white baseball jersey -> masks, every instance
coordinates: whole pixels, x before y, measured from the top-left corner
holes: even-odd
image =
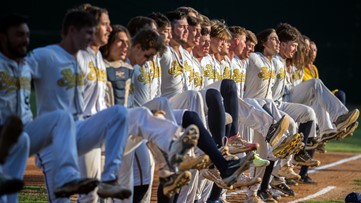
[[[162,96],[169,98],[181,93],[186,90],[187,85],[184,83],[186,83],[186,79],[184,73],[183,61],[181,59],[175,52],[173,48],[169,46],[168,46],[165,52],[161,58],[160,59],[160,64],[162,72],[161,76],[162,80],[161,88]],[[181,46],[180,49],[182,49]]]
[[[245,86],[246,86],[245,97],[254,98],[265,98],[272,99],[272,87],[274,83],[275,73],[273,61],[268,60],[262,53],[257,52],[255,53],[251,53],[249,59],[249,64],[247,68],[247,74]]]
[[[303,69],[299,69],[294,66],[295,65],[292,65],[288,68],[287,73],[287,77],[291,86],[293,87],[303,82],[304,71]]]
[[[35,49],[33,54],[30,57],[31,61],[35,65],[31,65],[35,79],[37,78],[41,78],[41,80],[37,80],[34,84],[37,92],[36,96],[37,106],[37,114],[40,115],[47,112],[51,112],[60,109],[70,112],[74,115],[75,119],[82,115],[84,107],[84,102],[82,93],[84,89],[84,81],[85,75],[81,70],[75,57],[71,55],[58,45],[50,45],[42,48]]]
[[[193,54],[189,52],[185,49],[184,48],[180,48],[180,53],[181,57],[183,60],[183,72],[185,80],[185,85],[186,85],[185,89],[188,90],[193,90],[195,89],[194,82],[194,58]]]
[[[154,56],[153,60],[149,61],[142,66],[137,65],[133,66],[134,72],[132,78],[132,86],[130,96],[132,99],[134,106],[141,106],[147,102],[155,98],[156,97],[160,96],[161,78],[161,72],[159,64],[158,56]]]
[[[193,58],[193,62],[194,78],[193,83],[194,87],[192,88],[197,91],[201,90],[204,86],[204,79],[202,75],[202,65],[200,61],[198,61],[194,56]]]
[[[221,71],[222,79],[232,79],[232,68],[231,63],[232,63],[230,59],[229,60],[228,56],[225,56],[220,63],[221,65]]]
[[[287,75],[286,66],[286,62],[280,55],[276,55],[273,59],[275,67],[275,72],[276,76],[275,78],[275,82],[272,88],[272,90],[274,101],[281,102],[282,102],[283,98],[283,97],[290,88],[290,86],[291,85],[287,84],[286,75]]]
[[[0,52],[0,91],[1,95],[0,100],[0,125],[4,124],[9,116],[15,114],[19,116],[24,124],[29,123],[32,119],[32,113],[30,108],[31,76],[31,70],[27,61],[25,60],[21,61],[19,64],[14,61],[9,59]]]
[[[86,50],[82,50],[78,52],[77,56],[77,60],[83,73],[85,74],[85,88],[84,97],[85,107],[84,116],[86,117],[91,116],[100,111],[107,108],[106,105],[105,96],[106,84],[107,80],[106,73],[106,67],[102,56],[99,50],[96,54],[89,46]]]
[[[242,60],[237,56],[235,56],[232,60],[232,65],[231,63],[233,73],[232,74],[232,78],[235,82],[237,87],[237,93],[239,98],[243,98],[244,94],[246,77],[246,68],[248,64],[248,59],[244,60]]]
[[[203,57],[201,62],[203,70],[202,72],[203,74],[204,83],[204,87],[214,83],[214,82],[222,80],[221,69],[220,64],[210,55],[206,55],[208,56]]]

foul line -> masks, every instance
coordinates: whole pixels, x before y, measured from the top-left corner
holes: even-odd
[[[342,164],[349,161],[355,160],[361,158],[361,154],[354,156],[349,158],[343,159],[336,162],[321,166],[314,169],[308,171],[308,173],[314,173],[320,170],[321,170],[332,167],[338,165]]]
[[[307,196],[303,198],[298,199],[290,202],[288,203],[296,203],[311,199],[315,198],[316,197],[320,196],[336,188],[335,186],[327,186],[327,187],[314,194]]]

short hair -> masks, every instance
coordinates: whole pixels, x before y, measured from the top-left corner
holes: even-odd
[[[203,27],[206,26],[211,26],[211,22],[209,18],[206,16],[201,14],[202,20],[201,26]]]
[[[210,33],[210,29],[209,31],[208,27],[202,27],[201,30],[201,34],[202,36],[207,35],[211,34]]]
[[[108,14],[108,13],[107,9],[98,7],[96,6],[94,6],[88,3],[84,3],[86,4],[83,4],[78,7],[79,9],[88,13],[89,13],[94,16],[97,22],[99,22],[100,18],[102,14]]]
[[[68,30],[70,26],[74,26],[75,28],[79,30],[84,27],[95,27],[97,24],[97,22],[94,16],[84,11],[76,9],[72,9],[68,11],[63,19],[62,28],[62,35],[65,36],[68,34]]]
[[[267,42],[269,36],[272,32],[276,32],[275,29],[271,28],[268,28],[258,33],[257,36],[258,43],[255,47],[255,51],[258,52],[263,52],[264,48],[263,44],[266,42]]]
[[[281,31],[285,29],[289,29],[294,28],[293,26],[288,23],[279,23],[275,28],[277,34]]]
[[[125,27],[121,25],[115,24],[116,25],[112,25],[112,31],[109,36],[109,39],[107,44],[99,48],[102,54],[103,58],[107,58],[109,56],[110,52],[110,47],[114,42],[116,39],[116,37],[119,32],[124,32],[127,36],[129,40],[130,43],[131,39],[130,35],[128,31]]]
[[[152,24],[157,25],[155,21],[151,18],[143,16],[137,16],[130,19],[130,21],[128,23],[127,28],[131,36],[133,36],[142,28],[146,26],[152,27],[151,26]]]
[[[189,26],[194,26],[199,25],[203,22],[202,21],[200,18],[191,16],[187,16],[187,21]]]
[[[231,34],[227,28],[227,26],[222,22],[218,20],[212,20],[211,23],[211,27],[210,36],[213,37],[218,38],[224,40],[231,40],[232,37]]]
[[[174,11],[170,11],[164,14],[166,15],[166,16],[172,24],[174,23],[174,21],[179,20],[180,20],[187,17],[187,14],[186,13],[181,11],[176,10]]]
[[[279,38],[280,41],[282,42],[297,41],[295,42],[299,41],[299,36],[300,36],[298,31],[295,28],[291,27],[290,28],[282,29],[281,31],[277,32],[277,34]]]
[[[141,29],[133,36],[132,41],[132,46],[137,46],[135,45],[140,44],[141,48],[144,50],[148,50],[152,48],[154,49],[162,55],[166,47],[165,46],[162,37],[155,31],[147,27],[145,27]]]
[[[247,33],[247,32],[245,28],[240,26],[232,26],[228,28],[232,36],[232,38],[234,38],[238,36],[239,35],[245,35],[246,37]]]
[[[185,13],[187,13],[185,14],[189,16],[189,13],[193,12],[197,17],[200,17],[200,13],[195,9],[191,7],[181,6],[183,7],[179,7],[175,10],[180,11]]]
[[[147,16],[151,18],[155,21],[158,28],[164,28],[168,26],[171,26],[171,23],[167,17],[163,14],[159,12],[153,12]]]
[[[28,22],[28,17],[24,16],[20,14],[12,13],[14,14],[9,14],[1,17],[0,22],[0,32],[2,33],[6,33],[9,28],[12,27],[18,26],[25,23],[26,25]]]
[[[246,42],[249,41],[253,43],[257,44],[258,42],[256,35],[251,31],[250,30],[246,30],[247,32],[246,38]]]

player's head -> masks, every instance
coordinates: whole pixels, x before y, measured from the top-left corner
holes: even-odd
[[[196,17],[198,18],[200,17],[200,13],[195,9],[191,7],[181,6],[183,7],[179,7],[175,10],[182,12],[183,12],[188,16]]]
[[[187,15],[187,21],[189,26],[188,27],[188,35],[187,42],[186,44],[191,47],[193,47],[199,44],[200,39],[201,35],[201,25],[202,21],[200,18]]]
[[[255,47],[255,51],[260,52],[264,54],[268,54],[273,55],[278,54],[280,45],[279,47],[280,42],[277,35],[276,31],[272,28],[269,28],[262,31],[257,34],[257,39],[258,43]]]
[[[27,17],[17,14],[12,14],[1,17],[0,22],[0,51],[9,58],[15,60],[19,60],[26,56],[29,44],[30,39],[29,38],[30,33],[29,28],[27,24]]]
[[[246,37],[247,33],[246,29],[240,26],[232,26],[228,28],[232,36],[230,50],[234,51],[235,55],[240,56],[246,46]]]
[[[86,12],[76,9],[72,9],[67,12],[63,20],[62,29],[62,34],[63,38],[67,38],[72,43],[72,47],[73,47],[77,50],[85,49],[92,42],[94,38],[95,28],[97,24],[97,22],[93,15],[90,14]]]
[[[95,37],[92,43],[94,45],[98,47],[100,47],[108,43],[109,35],[112,30],[109,17],[108,12],[106,9],[91,5],[92,4],[83,4],[78,8],[94,16],[97,22]]]
[[[168,12],[165,14],[170,21],[171,22],[172,30],[172,41],[178,44],[186,43],[188,38],[188,24],[187,17],[186,13],[179,11],[175,10],[177,11],[172,11]]]
[[[231,35],[225,23],[218,20],[212,20],[211,25],[210,37],[211,39],[210,53],[214,54],[223,52],[223,50],[222,50],[231,39]]]
[[[314,41],[310,41],[310,50],[312,53],[312,57],[311,59],[313,63],[316,59],[318,50],[317,47],[316,43]]]
[[[197,58],[199,57],[203,57],[209,54],[210,46],[210,30],[206,27],[202,27],[201,34],[200,43],[193,48],[193,53]]]
[[[155,21],[151,18],[144,16],[135,16],[137,17],[133,17],[128,23],[127,28],[131,36],[133,36],[141,29],[145,27],[149,27],[150,29],[157,30],[157,25]]]
[[[157,30],[161,37],[163,38],[165,45],[168,45],[170,41],[172,38],[172,32],[171,23],[167,17],[163,14],[159,12],[154,12],[147,16],[151,18],[156,21],[157,26]]]
[[[105,46],[101,47],[100,50],[102,53],[103,57],[109,61],[116,61],[120,60],[125,61],[127,56],[129,45],[130,47],[130,36],[128,32],[127,28],[121,25],[112,25],[112,31],[110,34],[108,42]]]
[[[250,54],[250,53],[254,52],[255,48],[255,45],[258,43],[256,35],[251,31],[250,30],[246,30],[247,35],[246,36],[246,46],[242,53],[240,58],[242,59],[246,59],[249,58]]]
[[[299,39],[300,35],[297,29],[289,25],[290,26],[284,26],[284,28],[282,29],[278,28],[277,31],[278,31],[277,34],[280,41],[280,55],[284,58],[292,58],[297,51],[297,48],[299,43]]]
[[[145,64],[148,60],[152,60],[155,55],[159,52],[159,53],[163,53],[165,49],[165,46],[162,37],[154,30],[147,27],[145,27],[138,31],[132,39],[132,45],[130,49],[129,56],[132,65],[133,65],[137,64],[141,66]]]

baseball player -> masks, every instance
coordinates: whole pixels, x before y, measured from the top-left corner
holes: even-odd
[[[96,187],[98,181],[95,179],[80,179],[79,169],[78,169],[74,122],[71,116],[64,111],[60,110],[45,113],[40,115],[33,120],[30,108],[30,80],[37,77],[37,73],[31,70],[30,65],[31,65],[25,57],[29,40],[29,31],[26,18],[18,15],[11,15],[1,19],[1,52],[0,56],[1,64],[1,76],[2,84],[6,84],[1,92],[1,106],[3,107],[1,113],[1,124],[5,124],[10,117],[15,114],[19,116],[24,124],[24,130],[21,135],[18,142],[15,146],[16,149],[11,151],[8,159],[3,166],[3,171],[7,174],[20,179],[22,178],[26,165],[28,156],[37,153],[41,150],[49,150],[53,153],[48,155],[52,159],[48,162],[54,167],[53,172],[53,176],[47,179],[54,182],[54,190],[49,191],[49,195],[60,197],[68,197],[73,194],[78,193],[88,193]],[[17,202],[17,194],[2,197],[3,202]],[[81,14],[89,23],[94,22],[92,18],[83,13]]]

